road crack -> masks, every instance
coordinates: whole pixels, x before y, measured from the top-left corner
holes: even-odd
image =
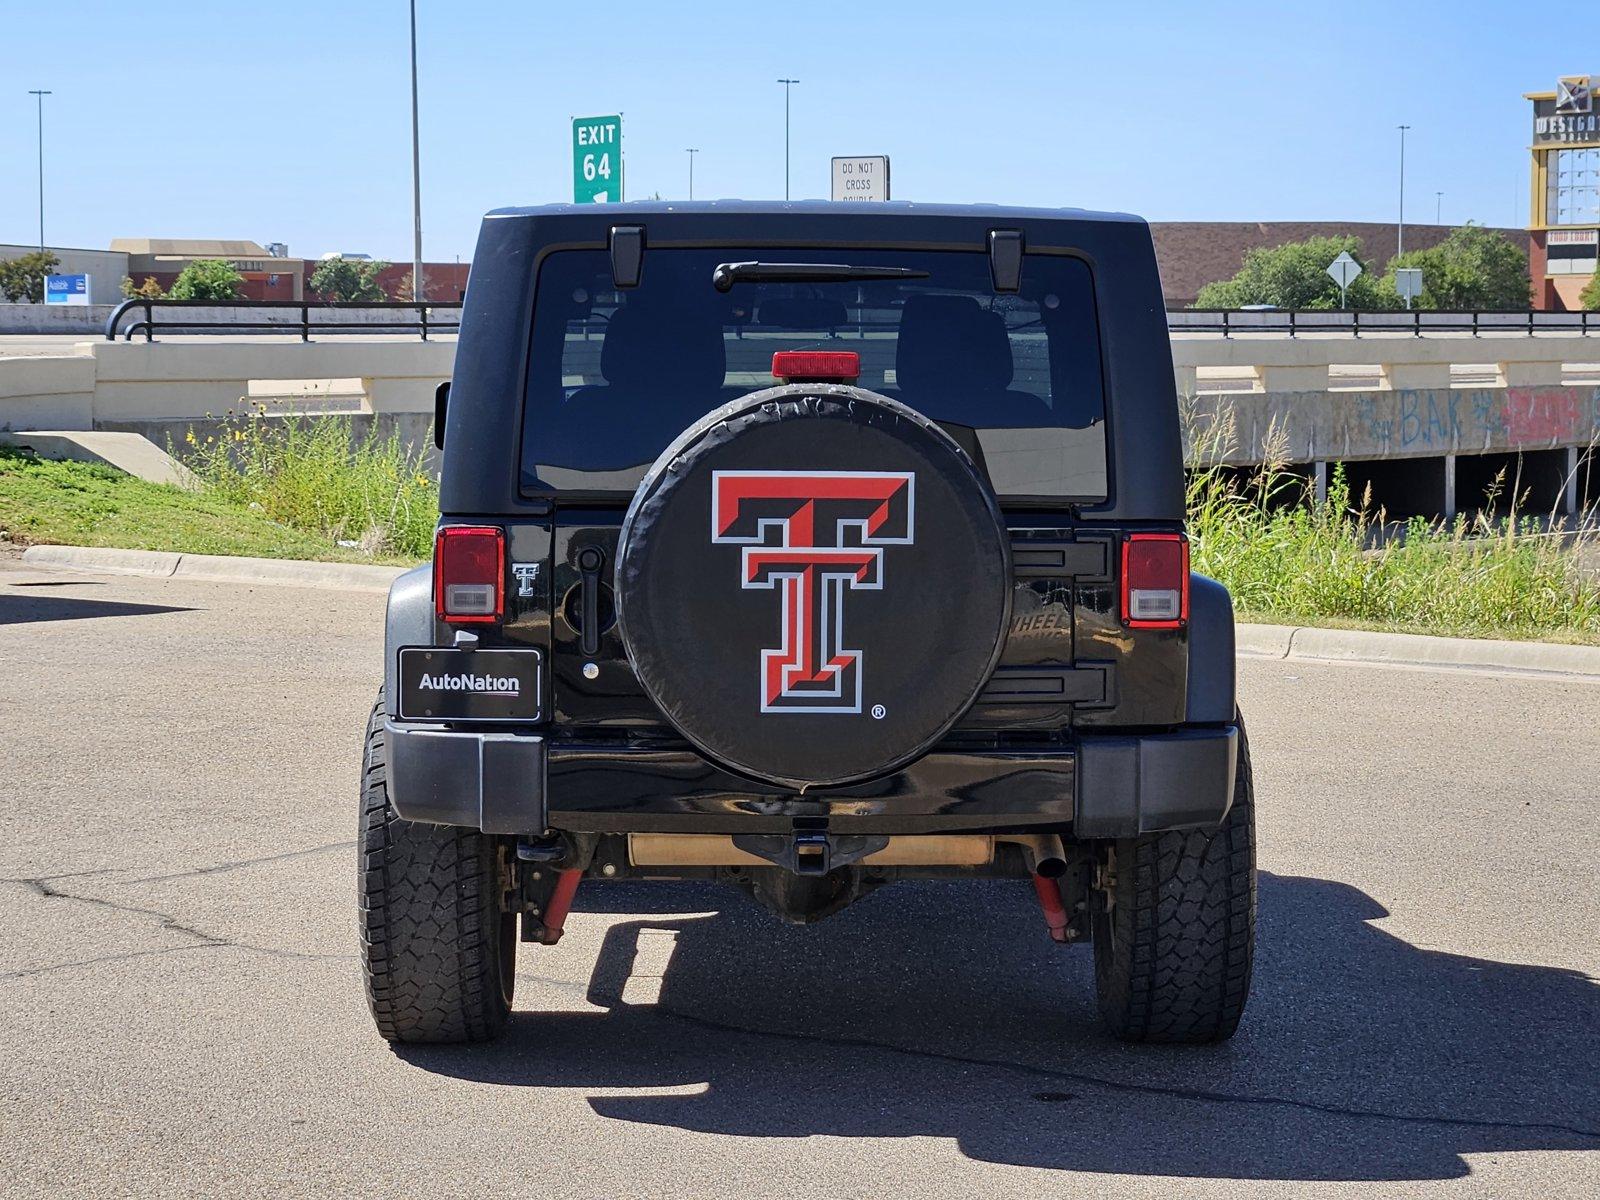
[[[189,945],[162,947],[98,956],[29,968],[0,974],[0,981],[11,980],[62,970],[89,967],[106,963],[192,950],[226,948],[274,958],[301,961],[347,960],[354,956],[347,954],[325,954],[281,949],[222,937],[186,923],[173,914],[160,909],[128,904],[100,897],[86,896],[64,890],[54,885],[53,881],[70,876],[58,875],[3,880],[25,886],[42,898],[49,900],[65,900],[135,916],[155,918],[161,930],[192,939]]]
[[[225,872],[248,867],[291,860],[315,855],[334,850],[352,849],[356,843],[352,838],[341,841],[244,860],[233,860],[174,873],[134,878],[123,882],[128,885],[165,882]]]

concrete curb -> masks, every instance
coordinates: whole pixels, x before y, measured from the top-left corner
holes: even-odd
[[[214,582],[265,584],[384,593],[404,568],[363,564],[338,563],[84,547],[42,545],[27,547],[21,559],[30,565]]]
[[[1466,668],[1600,677],[1600,647],[1497,640],[1464,639],[1310,627],[1240,624],[1237,628],[1237,648],[1240,655],[1288,660],[1346,661],[1444,668]],[[25,549],[22,560],[31,565],[204,581],[282,585],[385,593],[404,568],[367,565],[65,546],[35,546]]]
[[[1481,669],[1600,677],[1600,647],[1483,639],[1469,639],[1338,629],[1241,624],[1237,628],[1237,648],[1240,655],[1291,660],[1345,661],[1450,668]]]

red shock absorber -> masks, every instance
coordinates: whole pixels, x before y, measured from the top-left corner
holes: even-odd
[[[578,869],[569,869],[558,872],[558,878],[542,917],[540,930],[535,940],[546,945],[555,945],[560,939],[564,930],[564,923],[570,911],[574,895],[582,876],[582,871]]]
[[[1064,905],[1060,887],[1056,879],[1036,873],[1032,876],[1038,899],[1052,939],[1060,943],[1069,941],[1068,931],[1069,919]]]

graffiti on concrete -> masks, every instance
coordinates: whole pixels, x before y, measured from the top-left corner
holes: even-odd
[[[1237,445],[1224,460],[1242,463],[1260,461],[1262,447],[1273,437],[1286,444],[1291,461],[1353,458],[1418,457],[1588,445],[1600,439],[1600,387],[1552,385],[1503,388],[1419,389],[1355,392],[1331,391],[1279,392],[1201,396],[1196,403],[1197,417],[1208,422],[1229,411],[1236,427]]]

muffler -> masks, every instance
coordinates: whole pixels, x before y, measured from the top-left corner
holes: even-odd
[[[629,862],[635,867],[703,867],[770,866],[773,860],[740,848],[731,835],[632,833],[628,835]],[[884,846],[859,858],[862,865],[891,867],[946,866],[983,866],[993,861],[995,839],[992,835],[955,834],[947,835],[905,835],[888,837]],[[1060,850],[1059,837],[1055,847]]]

